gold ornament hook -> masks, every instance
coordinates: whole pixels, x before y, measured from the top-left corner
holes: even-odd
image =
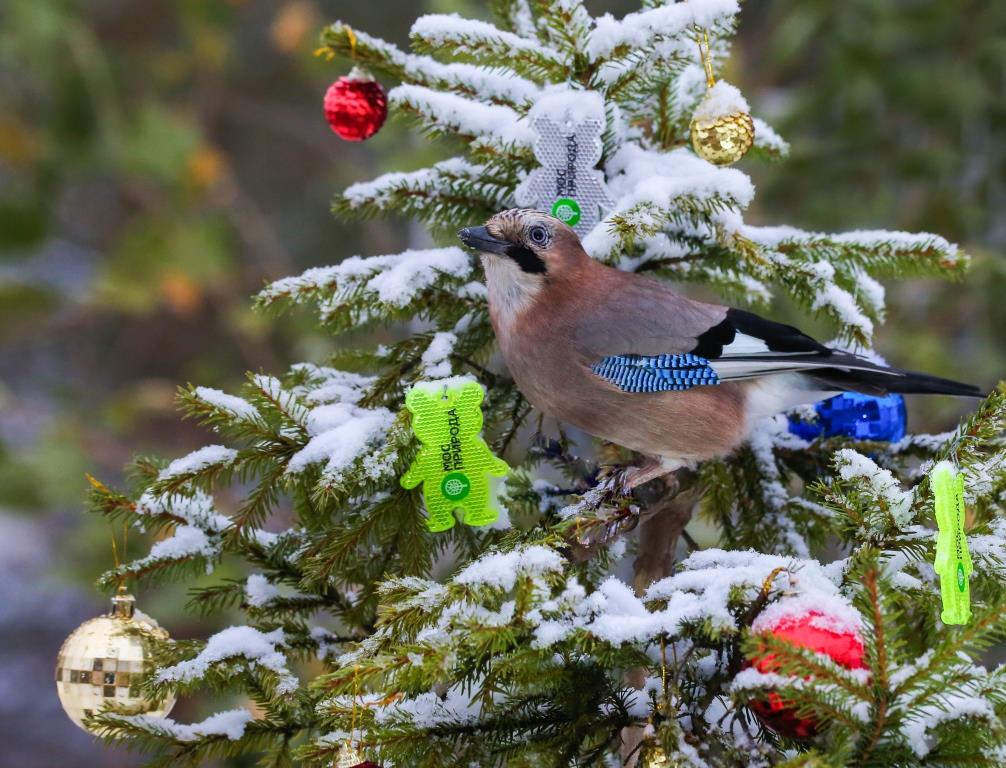
[[[118,570],[127,556],[128,546],[128,524],[124,519],[123,526],[122,558],[120,559],[114,528],[111,537],[114,569]],[[119,574],[117,591],[119,595],[123,595],[126,591],[125,582],[126,578],[124,574]]]
[[[712,88],[716,82],[713,72],[712,59],[710,49],[709,35],[708,30],[704,28],[700,28],[700,36],[697,36],[696,41],[699,48],[700,56],[706,75],[707,87]]]
[[[120,584],[116,595],[111,598],[112,609],[110,614],[117,618],[122,619],[132,619],[135,613],[135,599],[127,590],[124,584]]]

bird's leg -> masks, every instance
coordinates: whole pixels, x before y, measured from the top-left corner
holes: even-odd
[[[621,471],[615,478],[616,486],[626,495],[630,494],[634,489],[652,480],[665,476],[669,476],[685,465],[683,461],[659,457],[650,457],[642,465],[628,467]],[[667,477],[668,485],[674,485],[674,477]]]

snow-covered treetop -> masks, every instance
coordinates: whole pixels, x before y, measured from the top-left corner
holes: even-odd
[[[594,20],[578,2],[552,3],[534,19],[521,2],[506,3],[501,26],[442,13],[420,17],[411,28],[415,55],[336,22],[324,35],[333,52],[348,53],[351,39],[355,59],[402,82],[388,94],[392,109],[416,120],[431,135],[458,136],[468,142],[468,153],[419,172],[389,174],[351,187],[336,202],[336,209],[349,214],[405,212],[426,220],[436,231],[451,232],[514,203],[513,190],[533,167],[534,118],[542,113],[600,117],[605,123],[603,170],[617,203],[584,240],[591,255],[628,269],[654,271],[679,280],[712,283],[734,297],[761,304],[779,289],[834,322],[840,336],[868,347],[875,323],[884,317],[883,297],[870,275],[952,271],[963,262],[954,247],[938,236],[875,232],[827,236],[787,227],[785,237],[774,237],[775,228],[753,227],[742,218],[754,195],[753,185],[741,170],[713,166],[691,154],[687,129],[693,117],[709,118],[749,109],[738,88],[720,80],[708,94],[697,39],[704,30],[712,34],[711,51],[716,61],[728,54],[727,40],[740,8],[735,0],[687,0],[648,8],[617,20],[608,14]],[[787,146],[764,121],[757,118],[755,154],[776,159],[786,154]]]

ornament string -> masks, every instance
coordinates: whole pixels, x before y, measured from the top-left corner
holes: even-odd
[[[350,58],[355,60],[356,56],[357,37],[353,29],[347,25],[346,28],[346,34],[350,49]]]
[[[357,713],[357,700],[359,692],[359,665],[354,666],[353,685],[353,696],[351,708],[351,727],[348,745],[352,746],[355,738],[355,734]]]
[[[706,74],[707,87],[712,88],[715,84],[715,78],[713,72],[712,57],[710,51],[709,35],[708,30],[704,28],[700,28],[699,33],[696,37],[696,42],[698,46],[701,60]]]
[[[114,528],[111,535],[113,559],[114,568],[118,571],[127,557],[128,545],[128,525],[126,521],[123,521],[123,525],[122,558],[120,559]],[[117,589],[120,594],[125,593],[125,582],[126,578],[124,574],[118,574],[118,585]]]

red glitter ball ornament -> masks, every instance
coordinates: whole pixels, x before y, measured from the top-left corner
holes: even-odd
[[[328,88],[324,98],[324,107],[326,118],[333,131],[341,138],[348,141],[363,141],[374,135],[382,126],[387,116],[387,99],[383,87],[366,72],[358,68],[354,68],[349,75],[341,77]]]
[[[863,641],[857,631],[847,628],[847,622],[831,617],[819,610],[810,610],[802,615],[787,615],[768,623],[755,623],[755,631],[760,634],[769,634],[781,640],[828,656],[836,663],[848,669],[865,669]],[[770,691],[767,700],[757,700],[750,703],[751,708],[765,726],[784,736],[796,739],[809,739],[817,734],[819,724],[812,718],[796,717],[796,707],[776,693]],[[752,666],[760,672],[769,673],[777,672],[781,666],[772,653],[752,657],[746,666]]]

